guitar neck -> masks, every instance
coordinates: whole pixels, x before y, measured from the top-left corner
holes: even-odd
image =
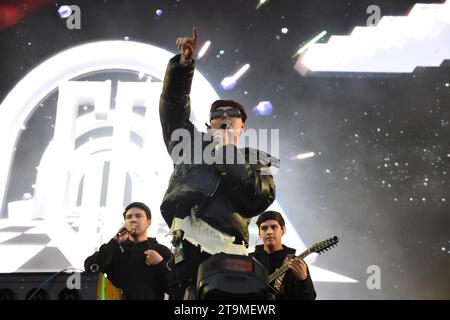
[[[276,271],[270,275],[268,279],[268,283],[270,283],[272,282],[283,274],[287,272],[289,269],[289,267],[287,263],[283,263],[283,265]],[[312,252],[309,248],[306,250],[298,256],[295,257],[295,259],[303,259],[311,253]]]

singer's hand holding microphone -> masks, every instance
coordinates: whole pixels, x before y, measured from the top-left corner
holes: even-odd
[[[215,149],[216,151],[223,147],[225,145],[230,143],[231,139],[230,133],[232,135],[230,127],[231,127],[231,123],[229,119],[224,119],[221,124],[220,129],[212,129],[213,140],[215,144]]]
[[[115,237],[114,239],[120,244],[124,241],[128,239],[131,233],[135,231],[137,229],[137,225],[135,224],[130,225],[132,226],[125,226],[121,227],[119,231],[117,232]]]

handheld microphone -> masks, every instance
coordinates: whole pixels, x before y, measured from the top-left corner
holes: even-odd
[[[137,225],[133,223],[131,226],[131,230],[129,230],[125,227],[124,227],[116,234],[116,238],[117,236],[118,238],[128,233],[134,232],[137,228]]]
[[[116,235],[117,238],[121,237],[126,234],[129,233],[128,229],[126,228],[122,228]]]
[[[231,124],[230,120],[226,119],[224,120],[223,120],[220,126],[220,128],[225,130],[229,128]]]

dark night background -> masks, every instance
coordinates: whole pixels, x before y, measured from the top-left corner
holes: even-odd
[[[335,233],[342,238],[340,247],[318,258],[315,265],[358,280],[358,284],[315,283],[319,299],[450,299],[450,293],[450,114],[450,71],[446,65],[436,68],[417,68],[414,73],[389,76],[355,76],[331,75],[319,77],[304,77],[294,70],[295,60],[291,58],[301,43],[309,40],[323,30],[327,30],[326,40],[331,35],[348,35],[355,26],[364,26],[368,16],[365,9],[374,3],[380,6],[382,15],[407,15],[415,1],[311,1],[271,0],[256,11],[257,0],[211,1],[207,0],[153,1],[86,0],[67,2],[50,2],[30,12],[18,23],[0,31],[0,102],[21,78],[38,65],[58,52],[88,42],[128,38],[175,52],[176,37],[191,35],[192,26],[197,26],[200,46],[206,39],[213,42],[207,53],[197,64],[197,69],[204,74],[222,98],[239,100],[249,111],[260,101],[269,100],[274,107],[273,113],[266,117],[251,115],[247,125],[251,128],[280,128],[281,169],[276,177],[277,198],[307,245]],[[16,153],[15,170],[26,173],[19,178],[13,174],[7,200],[19,200],[23,192],[32,192],[35,171],[28,173],[29,154],[37,151],[32,147],[51,138],[53,132],[48,128],[37,135],[26,131]],[[64,21],[58,17],[56,4],[77,4],[81,9],[81,30],[68,30]],[[225,91],[220,87],[221,79],[235,72],[244,62],[252,65],[233,90]],[[370,290],[366,288],[367,268],[370,264],[381,267],[381,290]],[[313,150],[317,156],[304,160],[289,160],[292,156]],[[41,110],[40,118],[29,120],[50,128]],[[289,28],[287,35],[280,32],[283,27]],[[160,17],[154,13],[157,9],[164,11]],[[0,1],[5,6],[15,1]]]

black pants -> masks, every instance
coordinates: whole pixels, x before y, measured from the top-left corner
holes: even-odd
[[[169,284],[169,289],[170,298],[176,300],[182,300],[184,296],[186,288],[190,286],[196,286],[197,282],[197,276],[199,265],[204,261],[208,259],[211,255],[205,252],[201,252],[200,247],[192,245],[191,243],[185,240],[182,240],[184,255],[184,260],[180,262],[173,267],[172,274],[172,278]]]

